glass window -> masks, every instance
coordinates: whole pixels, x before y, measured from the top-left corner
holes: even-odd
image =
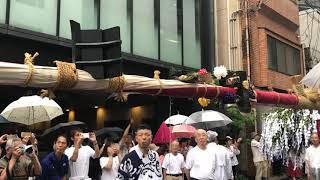
[[[300,51],[297,49],[291,46],[273,38],[268,36],[267,38],[268,48],[268,67],[273,70],[290,75],[297,75],[301,73],[301,72]]]
[[[201,68],[201,59],[200,42],[199,26],[200,28],[199,20],[199,1],[197,0],[183,0],[183,32],[184,60],[184,66],[190,67],[198,69]]]
[[[122,51],[126,52],[130,52],[130,14],[127,10],[127,0],[101,0],[101,4],[100,13],[101,11],[100,19],[100,23],[101,29],[111,28],[112,27],[116,26],[120,26],[121,37],[122,43]]]
[[[278,70],[279,72],[286,73],[286,54],[285,50],[286,48],[284,43],[277,42],[277,46],[276,44],[277,50],[277,58]]]
[[[154,1],[150,0],[133,0],[133,53],[137,55],[143,56],[155,59],[158,59],[158,34],[157,29],[155,24],[154,7]]]
[[[275,70],[277,70],[277,63],[276,48],[276,43],[275,39],[268,37],[267,42],[268,40],[268,58],[269,68]]]
[[[181,55],[181,33],[178,33],[178,27],[177,0],[161,0],[160,3],[160,55],[160,59],[168,62],[181,65],[182,64]]]
[[[293,75],[296,75],[301,74],[301,66],[300,55],[300,51],[296,49],[294,49],[293,56],[293,66],[294,72],[293,70]]]
[[[90,0],[61,0],[60,21],[60,36],[66,38],[71,39],[71,35],[70,22],[68,21],[72,20],[76,21],[81,24],[81,29],[97,29],[97,6],[96,1]]]
[[[47,34],[56,35],[56,29],[57,7],[57,0],[31,0],[33,1],[27,0],[11,0],[10,9],[10,20],[9,24],[12,26],[30,30]]]
[[[6,0],[0,0],[0,23],[4,24],[5,23],[6,11]]]

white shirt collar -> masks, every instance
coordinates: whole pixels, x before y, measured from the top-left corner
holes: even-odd
[[[135,145],[137,146],[134,146],[134,150],[135,150],[140,159],[143,159],[143,153],[140,148],[139,145]],[[148,151],[148,154],[152,153],[151,152],[150,148]]]

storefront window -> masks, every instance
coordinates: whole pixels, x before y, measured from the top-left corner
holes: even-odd
[[[201,55],[200,40],[199,25],[200,27],[199,20],[199,1],[197,0],[183,0],[183,34],[184,40],[183,44],[184,48],[184,66],[191,67],[196,69],[201,68]]]
[[[164,61],[172,63],[181,65],[182,64],[181,55],[181,34],[178,33],[178,17],[177,8],[178,10],[177,0],[161,0],[160,3],[160,55],[160,59]]]
[[[101,14],[100,19],[100,23],[101,29],[111,28],[112,27],[116,26],[120,26],[121,37],[122,43],[122,51],[126,52],[130,52],[130,18],[129,13],[127,9],[128,3],[127,5],[127,0],[101,0],[101,5],[100,10]]]
[[[81,29],[97,29],[97,6],[96,1],[90,0],[61,0],[61,4],[60,25],[60,36],[66,38],[71,39],[71,35],[70,22],[68,21],[72,20],[76,21],[81,24]]]
[[[6,0],[0,0],[0,23],[4,24],[5,23],[6,9]]]
[[[26,29],[47,34],[56,35],[56,29],[57,7],[57,0],[45,0],[47,1],[41,0],[11,0],[10,9],[10,20],[9,25],[16,27]],[[2,9],[0,4],[0,12],[2,15]]]
[[[134,54],[154,59],[158,59],[158,42],[157,29],[155,25],[154,8],[154,1],[152,0],[133,0],[133,54]]]

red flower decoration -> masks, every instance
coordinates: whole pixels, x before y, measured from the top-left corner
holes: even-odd
[[[201,69],[197,72],[199,75],[206,75],[207,74],[207,70],[205,68],[203,68]]]

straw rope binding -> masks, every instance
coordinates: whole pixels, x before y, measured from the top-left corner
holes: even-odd
[[[70,63],[59,61],[54,61],[54,62],[57,66],[58,71],[57,82],[54,88],[57,89],[67,89],[72,88],[77,84],[78,80],[78,72],[74,63]]]

